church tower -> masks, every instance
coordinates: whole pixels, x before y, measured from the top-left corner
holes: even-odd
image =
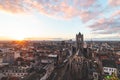
[[[78,51],[79,49],[82,53],[83,49],[83,46],[84,42],[83,38],[83,34],[81,34],[80,31],[77,35],[76,33],[76,45]]]

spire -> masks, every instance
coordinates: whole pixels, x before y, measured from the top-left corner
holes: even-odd
[[[79,34],[80,35],[81,35],[80,31]]]

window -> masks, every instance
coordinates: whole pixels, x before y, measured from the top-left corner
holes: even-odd
[[[108,70],[108,68],[104,68],[104,70]]]
[[[111,71],[111,68],[108,70]]]

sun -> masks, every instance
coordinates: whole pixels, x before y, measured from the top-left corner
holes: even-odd
[[[12,37],[14,40],[23,41],[25,38],[25,36],[21,35],[17,35]]]
[[[16,41],[17,40],[21,41],[24,40],[24,37],[16,37]]]

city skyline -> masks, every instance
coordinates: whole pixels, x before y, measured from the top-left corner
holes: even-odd
[[[115,0],[117,1],[111,0],[63,0],[33,0],[35,1],[29,0],[21,0],[23,1],[15,0],[0,0],[0,40],[21,40],[25,39],[34,40],[57,40],[70,39],[74,39],[76,34],[76,33],[80,32],[85,35],[85,40],[92,40],[90,39],[97,40],[120,40],[120,20],[119,22],[120,16],[120,0]]]

